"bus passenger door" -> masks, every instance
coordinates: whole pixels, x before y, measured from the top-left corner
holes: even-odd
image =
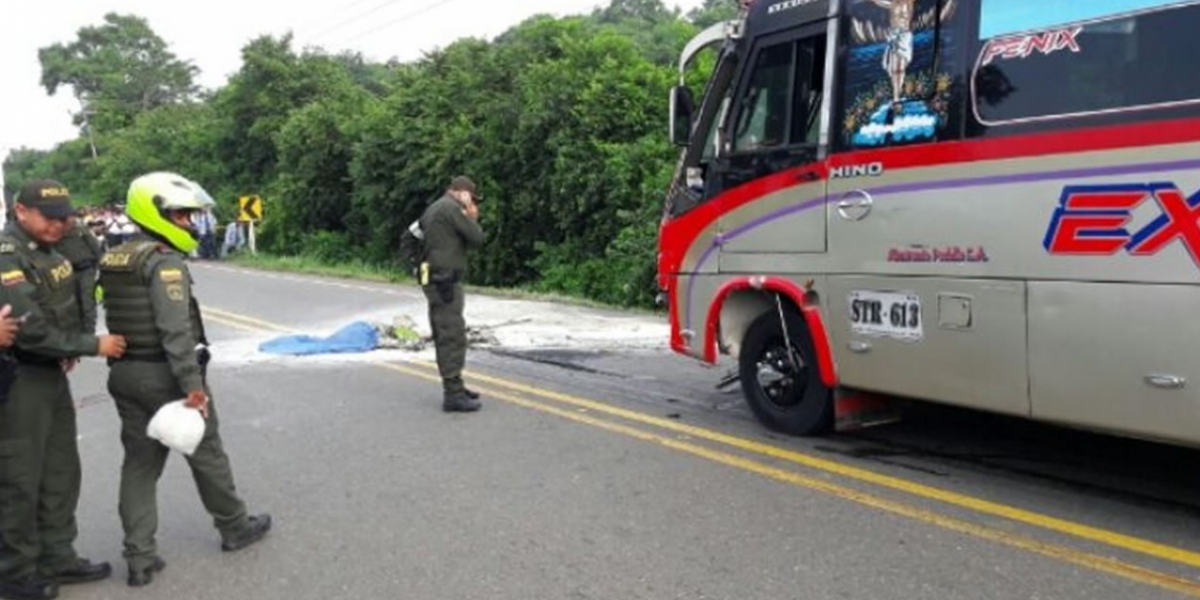
[[[736,88],[724,128],[723,151],[717,171],[722,201],[720,270],[724,272],[795,272],[797,265],[787,254],[826,252],[827,221],[825,210],[826,183],[820,172],[824,146],[821,133],[828,125],[828,108],[826,79],[828,36],[834,34],[832,25],[822,22],[761,39],[755,45],[746,63],[750,67]]]

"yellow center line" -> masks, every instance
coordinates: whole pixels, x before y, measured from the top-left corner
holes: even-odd
[[[670,420],[641,413],[476,372],[465,370],[464,374],[476,380],[598,412],[653,426],[811,468],[981,513],[1004,518],[1056,532],[1194,567],[1200,567],[1200,553],[1075,522],[887,475],[802,453]],[[436,368],[428,363],[414,362],[428,368]]]
[[[1200,598],[1200,584],[1185,578],[1145,568],[1115,559],[1077,550],[1061,545],[1043,542],[1029,537],[977,524],[873,495],[826,481],[768,465],[746,458],[591,416],[584,412],[569,410],[526,399],[498,390],[478,388],[492,398],[637,439],[750,472],[799,487],[806,488],[877,509],[1010,547],[1038,554],[1145,584]],[[378,363],[377,366],[434,382],[440,382],[440,376],[390,363]]]
[[[752,453],[788,462],[979,513],[1008,519],[1019,523],[1192,567],[1200,568],[1200,553],[995,502],[875,472],[803,453],[657,417],[595,401],[465,369],[464,375],[476,380],[518,392],[678,433]],[[293,331],[282,326],[217,309],[207,309],[206,313],[235,318],[245,323],[258,323],[263,329]],[[375,365],[425,378],[434,377],[423,372],[386,364]],[[422,361],[407,363],[434,370],[435,365]]]
[[[246,331],[257,333],[262,333],[263,329],[259,327],[234,320],[206,313],[204,316],[204,320],[218,323],[228,326]]]
[[[268,329],[260,325],[237,317],[220,314],[214,314],[208,311],[204,311],[203,317],[206,322],[210,320],[226,324],[235,326],[240,329],[257,333],[273,333],[277,332],[282,333],[290,333],[293,331],[273,328]]]
[[[204,317],[211,317],[215,320],[228,324],[233,324],[230,322],[237,322],[241,328],[249,330],[264,330],[285,333],[293,333],[295,329],[261,320],[248,316],[230,312],[215,308],[207,307],[202,307],[201,312]]]

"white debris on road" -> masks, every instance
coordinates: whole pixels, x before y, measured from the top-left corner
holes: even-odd
[[[663,316],[628,313],[547,302],[491,298],[472,295],[468,300],[466,315],[468,326],[484,328],[495,337],[499,345],[508,348],[601,348],[605,349],[666,348],[669,342],[669,327]],[[427,317],[416,321],[428,327]]]
[[[601,309],[543,301],[510,299],[471,294],[468,298],[465,314],[471,340],[476,347],[497,347],[514,350],[549,349],[629,350],[634,349],[667,350],[669,342],[669,327],[663,316]],[[258,349],[260,343],[284,334],[274,331],[246,332],[234,339],[213,343],[214,364],[240,364],[269,361],[361,362],[433,359],[432,344],[417,351],[386,347],[369,352],[291,356],[262,353]],[[311,330],[301,330],[294,333],[324,336],[354,321],[366,321],[386,330],[397,324],[415,325],[418,335],[426,337],[430,334],[426,308],[422,305],[417,309],[397,309],[369,314],[349,315],[344,320]],[[392,347],[400,344],[393,338]]]

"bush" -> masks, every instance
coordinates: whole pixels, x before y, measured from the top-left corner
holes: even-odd
[[[320,231],[303,236],[302,247],[299,253],[323,262],[334,263],[360,262],[358,255],[349,238],[345,233],[339,232]]]

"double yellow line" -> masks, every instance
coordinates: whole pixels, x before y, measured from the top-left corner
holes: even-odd
[[[293,333],[293,329],[280,325],[257,319],[244,315],[210,307],[200,307],[204,319],[214,321],[232,327],[257,333],[262,332]]]
[[[948,505],[973,513],[1001,518],[1038,529],[1187,567],[1200,568],[1200,553],[1123,534],[867,470],[807,454],[657,417],[595,401],[477,372],[466,371],[479,390],[496,399],[661,446],[794,485],[957,532],[1200,599],[1200,581],[1142,567],[1132,563],[965,520],[747,458],[744,453],[769,458],[860,483]],[[219,309],[207,308],[204,313],[213,321],[255,332],[295,332],[291,328]],[[440,384],[435,366],[426,362],[400,363],[370,363],[378,367]],[[724,449],[701,445],[695,440],[707,441]],[[653,429],[633,427],[630,423]]]

